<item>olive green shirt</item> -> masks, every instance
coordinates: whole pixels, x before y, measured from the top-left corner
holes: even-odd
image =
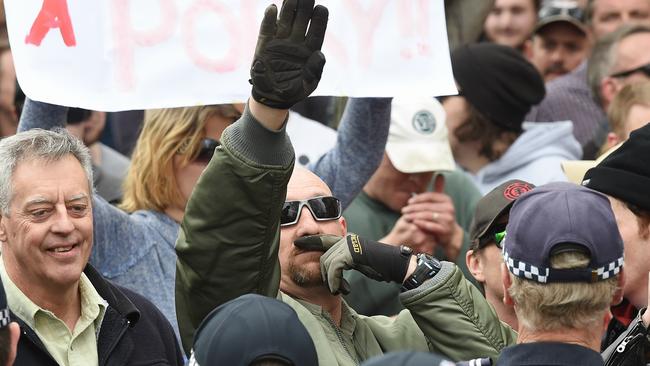
[[[97,342],[97,337],[108,303],[101,297],[85,274],[81,274],[79,286],[81,301],[81,315],[72,332],[63,321],[50,311],[42,308],[35,304],[13,283],[6,272],[3,261],[0,257],[0,274],[6,294],[9,308],[13,313],[27,324],[38,336],[51,356],[61,366],[89,366],[98,365]]]
[[[356,271],[346,271],[345,276],[353,291],[345,297],[346,302],[359,313],[369,316],[376,315],[384,315],[391,316],[396,314],[404,308],[398,298],[402,284],[379,282],[368,278]],[[401,216],[400,212],[395,212],[382,203],[371,198],[362,191],[343,213],[347,223],[347,230],[371,240],[379,240],[387,235]],[[481,194],[467,175],[459,170],[441,173],[445,178],[445,186],[444,193],[450,197],[454,205],[457,222],[464,232],[461,248],[455,262],[467,279],[474,283],[474,279],[471,275],[466,265],[465,254],[469,248],[470,242],[468,233],[477,202],[481,199]],[[440,248],[434,254],[438,259],[447,260]]]

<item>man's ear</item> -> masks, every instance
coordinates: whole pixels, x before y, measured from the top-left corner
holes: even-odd
[[[621,270],[619,273],[617,283],[617,288],[612,298],[611,306],[612,304],[612,306],[620,304],[623,300],[623,290],[625,283],[625,277],[624,268],[621,268]]]
[[[483,272],[483,264],[482,259],[479,253],[477,253],[473,250],[469,250],[466,254],[466,264],[470,272],[477,282],[481,283],[485,283],[485,276]]]
[[[523,43],[522,48],[522,53],[527,60],[532,63],[533,63],[534,51],[533,46],[533,42],[535,42],[531,39],[528,39]]]
[[[5,243],[7,240],[7,234],[5,224],[6,226],[7,217],[4,215],[0,215],[0,242]]]
[[[512,280],[509,272],[505,263],[501,263],[501,274],[503,287],[503,291],[504,295],[503,302],[504,304],[509,306],[514,307],[515,303],[509,293],[509,289],[512,285]]]
[[[606,110],[618,91],[619,87],[618,83],[616,79],[608,76],[603,79],[600,84],[600,90],[601,98],[600,103],[603,110]]]
[[[347,234],[347,223],[344,217],[342,215],[340,219],[339,217],[339,223],[341,224],[342,230],[342,236],[348,235]]]

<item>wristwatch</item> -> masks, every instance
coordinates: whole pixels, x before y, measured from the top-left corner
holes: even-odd
[[[417,288],[418,287],[427,280],[434,277],[441,269],[441,263],[437,259],[430,255],[425,253],[421,253],[417,255],[417,265],[414,271],[404,282],[402,286],[402,292]]]

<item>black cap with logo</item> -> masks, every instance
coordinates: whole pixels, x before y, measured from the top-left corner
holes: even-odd
[[[481,245],[480,239],[493,230],[502,216],[509,211],[512,205],[517,198],[523,194],[533,189],[535,186],[528,182],[516,179],[507,181],[498,186],[484,196],[477,204],[473,220],[470,229],[471,250],[481,249],[485,244]]]

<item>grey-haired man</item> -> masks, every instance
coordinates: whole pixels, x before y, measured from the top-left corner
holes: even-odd
[[[2,246],[2,258],[0,272],[9,307],[19,324],[23,334],[18,344],[17,365],[140,365],[160,361],[172,365],[182,365],[183,359],[173,330],[162,314],[150,302],[139,295],[114,285],[107,281],[87,263],[92,248],[93,236],[92,197],[93,193],[91,160],[88,150],[81,142],[63,130],[54,132],[37,129],[20,133],[0,141],[0,242]]]

